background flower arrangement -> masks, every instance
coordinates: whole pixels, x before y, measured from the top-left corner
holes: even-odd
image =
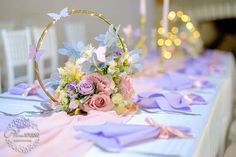
[[[94,38],[99,42],[99,47],[95,48],[90,44],[85,46],[83,42],[79,42],[75,45],[64,43],[64,48],[59,49],[60,54],[69,56],[72,59],[66,63],[65,67],[58,69],[59,75],[59,84],[56,90],[55,97],[60,103],[61,108],[70,114],[78,114],[82,111],[88,112],[91,110],[108,111],[114,108],[120,114],[127,114],[137,110],[137,106],[132,102],[132,96],[134,92],[129,75],[131,75],[139,71],[142,67],[141,63],[140,50],[133,50],[129,52],[123,52],[122,47],[117,35],[118,31],[115,30],[112,24],[105,34],[101,34]]]

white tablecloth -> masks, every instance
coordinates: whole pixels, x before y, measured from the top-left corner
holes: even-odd
[[[202,114],[198,116],[162,113],[150,114],[143,112],[134,116],[128,123],[131,124],[145,124],[144,119],[146,117],[150,117],[159,122],[170,125],[181,125],[190,127],[193,138],[191,139],[167,139],[169,140],[158,139],[127,148],[119,153],[107,153],[102,151],[98,148],[94,147],[86,154],[86,157],[111,157],[120,156],[124,157],[141,156],[150,156],[167,155],[186,157],[215,157],[216,155],[223,156],[226,133],[231,118],[233,93],[232,91],[233,87],[234,64],[233,57],[229,56],[227,60],[226,70],[224,74],[220,75],[212,75],[207,78],[213,82],[216,87],[212,89],[194,89],[188,90],[199,94],[205,98],[209,103],[206,105],[192,106],[192,112]],[[0,110],[8,112],[14,113],[26,110],[36,110],[31,106],[40,104],[37,102],[23,101],[6,99],[0,98]],[[137,87],[142,83],[138,79],[134,81],[134,85]],[[0,96],[10,96],[7,93]],[[36,98],[35,96],[26,98]],[[79,156],[79,154],[75,154],[75,156]]]

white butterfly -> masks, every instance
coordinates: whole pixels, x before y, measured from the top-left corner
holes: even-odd
[[[56,20],[60,20],[61,17],[64,17],[69,16],[68,9],[69,8],[63,8],[65,9],[61,10],[59,14],[55,13],[48,13],[47,15],[51,17],[55,20],[58,21]]]

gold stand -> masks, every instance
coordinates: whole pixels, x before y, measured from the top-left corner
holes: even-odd
[[[135,47],[138,48],[142,49],[142,56],[145,56],[147,54],[148,50],[146,43],[145,44],[147,37],[145,31],[146,20],[146,16],[142,15],[140,17],[140,30],[141,32],[140,37]]]
[[[160,62],[159,66],[160,64],[160,68],[158,72],[159,73],[165,73],[164,62],[165,62],[164,53],[165,47],[163,46],[161,47],[160,58]]]

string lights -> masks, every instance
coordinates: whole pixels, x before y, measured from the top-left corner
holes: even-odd
[[[174,51],[184,42],[187,37],[186,36],[190,35],[191,40],[198,40],[199,37],[200,39],[200,34],[194,26],[192,22],[191,23],[191,18],[187,15],[180,11],[174,12],[176,11],[170,11],[168,14],[168,20],[175,25],[171,27],[167,33],[166,36],[163,35],[164,31],[162,26],[162,22],[161,20],[161,25],[157,30],[157,38],[158,36],[157,44],[162,50],[162,51],[161,55],[166,59],[170,59],[172,56]],[[181,28],[176,26],[179,24],[184,25],[185,29],[185,30],[181,30]],[[188,32],[189,30],[190,34],[186,34],[186,29]]]

